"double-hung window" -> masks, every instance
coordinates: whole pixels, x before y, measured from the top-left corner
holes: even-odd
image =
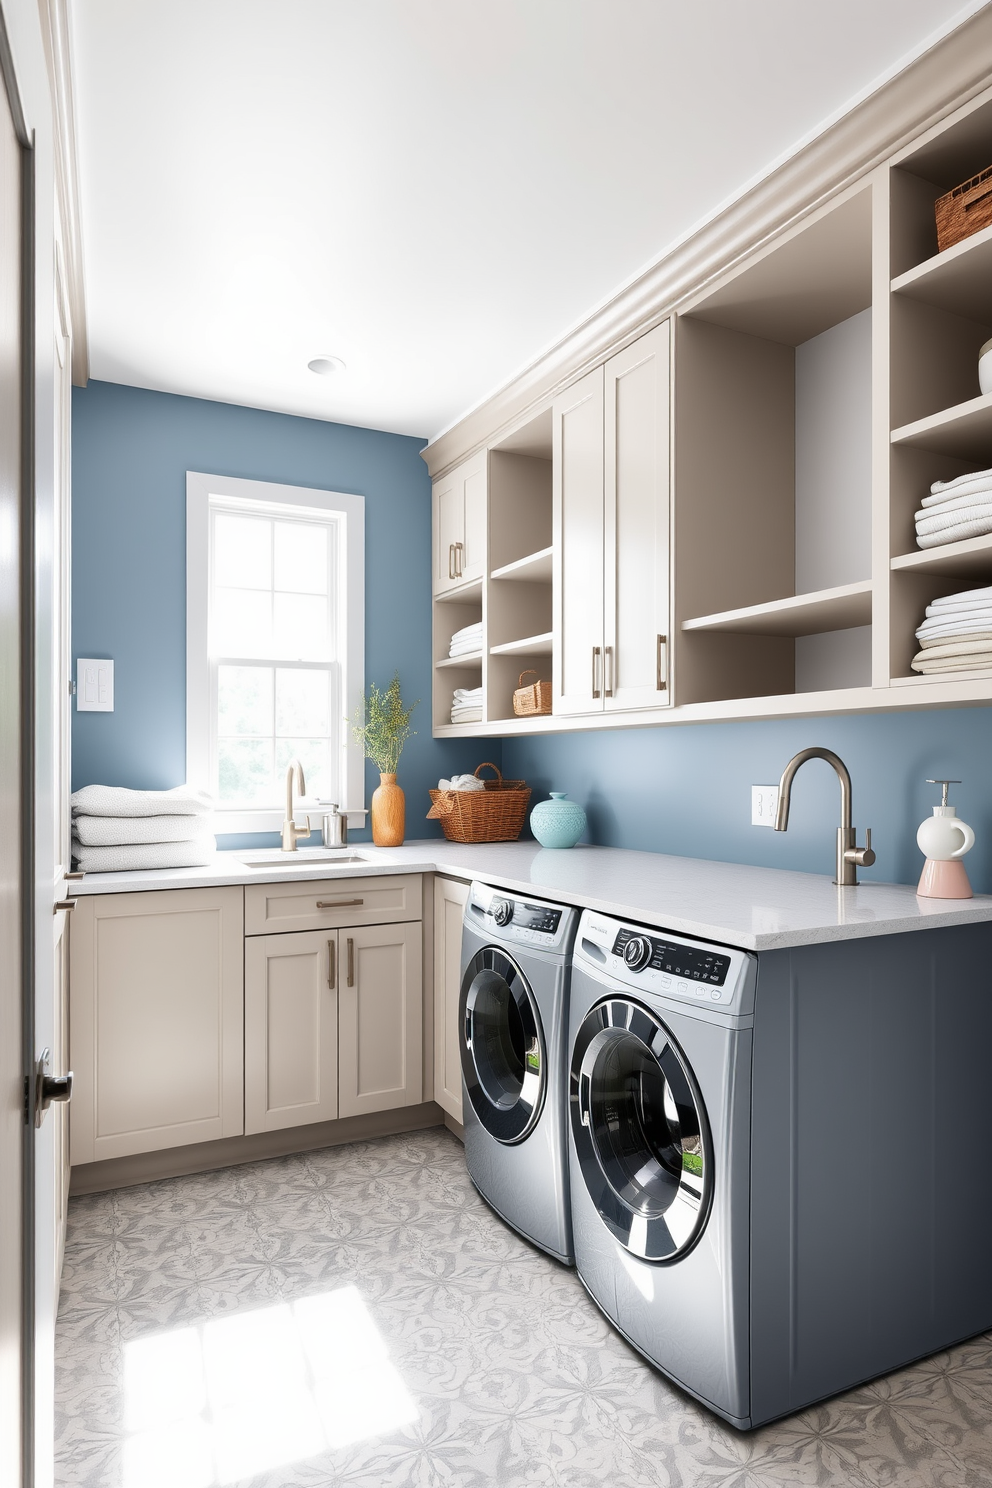
[[[364,501],[360,496],[193,473],[187,474],[187,773],[190,783],[209,791],[217,805],[217,832],[276,831],[283,821],[287,765],[296,758],[304,765],[308,797],[334,802],[351,814],[363,810],[363,752],[353,744],[347,718],[358,709],[364,688]]]

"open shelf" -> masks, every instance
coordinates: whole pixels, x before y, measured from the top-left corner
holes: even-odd
[[[989,574],[992,570],[992,534],[990,534],[893,557],[890,566],[893,571],[929,572],[951,576],[959,575],[963,576]]]
[[[438,669],[445,668],[481,668],[483,657],[482,650],[454,657],[447,657],[439,660],[434,664]]]
[[[490,655],[515,656],[519,655],[524,656],[551,655],[552,651],[552,632],[549,631],[541,634],[490,647]]]
[[[891,444],[926,449],[948,455],[980,462],[992,460],[992,393],[971,399],[893,430],[891,434]]]
[[[460,588],[445,591],[434,596],[434,602],[438,604],[481,604],[482,594],[482,579],[480,578]]]
[[[968,319],[992,321],[992,225],[891,280],[892,291]]]
[[[682,621],[682,631],[733,633],[793,637],[808,636],[870,624],[872,584],[870,579],[815,592]]]
[[[542,549],[492,571],[491,578],[498,580],[509,580],[519,582],[550,582],[552,578],[552,568],[553,546],[548,546]]]

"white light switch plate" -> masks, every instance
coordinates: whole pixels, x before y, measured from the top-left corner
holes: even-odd
[[[114,664],[113,660],[77,658],[77,677],[76,704],[77,712],[88,711],[114,712]]]
[[[752,825],[773,828],[778,804],[779,785],[753,785],[751,789],[752,796],[751,817]]]

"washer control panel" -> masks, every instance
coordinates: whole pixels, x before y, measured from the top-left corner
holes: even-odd
[[[747,975],[757,962],[753,955],[734,948],[717,946],[637,925],[624,923],[588,909],[581,914],[573,959],[609,976],[624,986],[726,1011],[751,1012],[753,1007],[743,1005],[749,987],[753,991],[754,977]]]
[[[544,948],[560,953],[568,949],[578,914],[576,910],[525,897],[475,882],[471,887],[465,911],[465,921],[481,933],[490,934],[503,943],[512,943]]]

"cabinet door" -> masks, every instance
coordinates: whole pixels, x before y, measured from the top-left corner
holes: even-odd
[[[485,545],[487,518],[488,453],[482,451],[436,482],[433,489],[433,540],[434,594],[440,594],[482,577],[485,567]]]
[[[248,937],[245,943],[245,1132],[254,1133],[336,1119],[337,1115],[338,991],[338,932],[313,932]]]
[[[420,1103],[422,1096],[423,1037],[422,980],[422,928],[419,923],[344,929],[339,932],[339,1115],[344,1117]]]
[[[603,710],[603,658],[604,430],[604,370],[601,366],[566,391],[554,406],[553,492],[554,592],[554,713],[579,714]]]
[[[609,361],[605,369],[605,484],[604,703],[606,710],[664,706],[668,703],[670,552],[670,323],[666,321]]]
[[[75,1083],[70,1110],[71,1155],[75,1164],[243,1134],[243,892],[240,886],[80,897],[70,927],[70,1041]]]
[[[434,1100],[458,1122],[462,1122],[462,1085],[458,1013],[463,912],[469,890],[469,883],[437,877],[434,886]]]

